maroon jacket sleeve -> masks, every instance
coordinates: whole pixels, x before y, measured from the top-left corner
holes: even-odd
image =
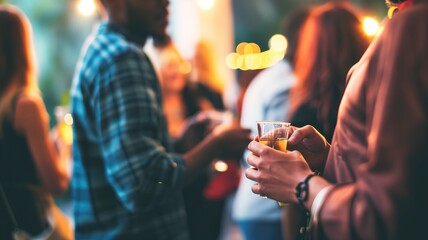
[[[357,164],[353,163],[343,164],[349,166],[354,166],[352,170],[352,183],[337,181],[338,185],[328,195],[320,211],[320,238],[331,239],[421,239],[426,238],[425,230],[428,226],[428,81],[428,4],[420,3],[397,14],[386,26],[375,47],[366,60],[366,66],[356,77],[365,82],[360,95],[364,95],[365,116],[365,143],[367,147],[361,154],[365,160]],[[351,155],[345,154],[342,161],[349,161],[346,157]]]

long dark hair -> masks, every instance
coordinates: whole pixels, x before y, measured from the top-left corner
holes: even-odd
[[[10,116],[12,109],[11,103],[13,98],[18,92],[23,91],[35,93],[39,94],[36,81],[36,74],[34,54],[34,49],[31,36],[31,26],[24,14],[14,7],[7,5],[0,5],[0,127],[5,118]]]
[[[294,66],[296,52],[298,48],[299,42],[299,37],[301,33],[302,27],[304,24],[310,13],[311,8],[307,6],[301,7],[293,11],[282,20],[281,27],[281,33],[287,37],[288,43],[287,51],[284,58],[287,60]]]
[[[351,66],[358,61],[368,46],[370,40],[365,36],[360,19],[350,10],[350,6],[346,4],[336,3],[328,3],[321,6],[314,8],[307,20],[301,32],[300,41],[296,56],[295,69],[297,78],[297,82],[295,86],[291,91],[291,114],[294,114],[297,109],[303,104],[308,104],[317,109],[318,113],[317,117],[322,123],[324,132],[331,132],[335,126],[331,126],[332,121],[334,124],[337,117],[338,107],[342,97],[345,87],[345,82],[347,73]]]

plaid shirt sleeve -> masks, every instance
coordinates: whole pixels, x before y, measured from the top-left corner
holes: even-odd
[[[134,51],[127,51],[114,58],[112,64],[102,69],[98,84],[99,88],[94,101],[97,121],[99,128],[99,133],[105,165],[107,178],[119,198],[127,208],[133,211],[142,211],[149,209],[170,199],[174,199],[173,195],[179,194],[184,182],[185,167],[183,159],[178,155],[167,153],[167,131],[160,98],[160,92],[157,78],[149,61],[143,53]]]

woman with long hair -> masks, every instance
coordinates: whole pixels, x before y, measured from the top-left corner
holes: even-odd
[[[295,126],[302,127],[306,125],[313,125],[330,143],[334,131],[340,102],[345,89],[347,72],[361,57],[369,45],[370,39],[363,33],[362,22],[350,5],[341,3],[327,3],[313,9],[300,34],[300,43],[296,54],[295,71],[297,80],[295,85],[291,90],[290,108],[291,114],[290,122]],[[286,230],[287,239],[293,239],[297,237],[300,227],[306,225],[306,218],[298,216],[304,216],[303,209],[296,205],[291,204],[286,206],[287,222]]]
[[[17,228],[25,230],[26,234],[37,236],[49,229],[58,231],[49,231],[52,237],[72,238],[70,225],[66,222],[64,217],[59,215],[60,211],[54,206],[51,194],[58,194],[64,192],[68,187],[70,176],[70,149],[59,138],[56,146],[50,136],[49,127],[49,118],[36,81],[36,70],[30,24],[23,13],[14,7],[7,5],[0,5],[0,188],[0,239],[11,239],[13,230]],[[53,223],[48,221],[47,213],[59,221]],[[60,234],[55,236],[51,233]]]
[[[304,27],[301,33],[299,49],[297,51],[295,70],[297,76],[297,80],[296,84],[291,91],[291,112],[292,116],[291,121],[294,126],[312,125],[319,131],[330,141],[336,124],[338,108],[346,85],[346,75],[349,70],[361,57],[369,45],[370,39],[364,34],[361,20],[352,9],[350,5],[341,3],[328,3],[318,7],[313,10]]]

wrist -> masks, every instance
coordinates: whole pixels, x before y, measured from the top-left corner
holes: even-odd
[[[319,190],[314,199],[312,205],[310,209],[310,218],[309,223],[306,230],[309,232],[317,233],[319,218],[320,211],[328,194],[335,187],[332,185],[326,185],[328,186],[324,186],[321,190]]]
[[[314,171],[306,176],[303,180],[298,183],[295,188],[295,195],[299,204],[303,207],[305,208],[305,203],[308,201],[310,193],[309,190],[309,181],[314,177],[319,175],[321,174],[317,171]]]
[[[328,186],[332,186],[330,183],[321,176],[317,176],[313,178],[312,179],[309,183],[309,196],[307,202],[305,203],[305,207],[309,210],[311,209],[314,201],[316,197],[322,189],[323,189]]]

